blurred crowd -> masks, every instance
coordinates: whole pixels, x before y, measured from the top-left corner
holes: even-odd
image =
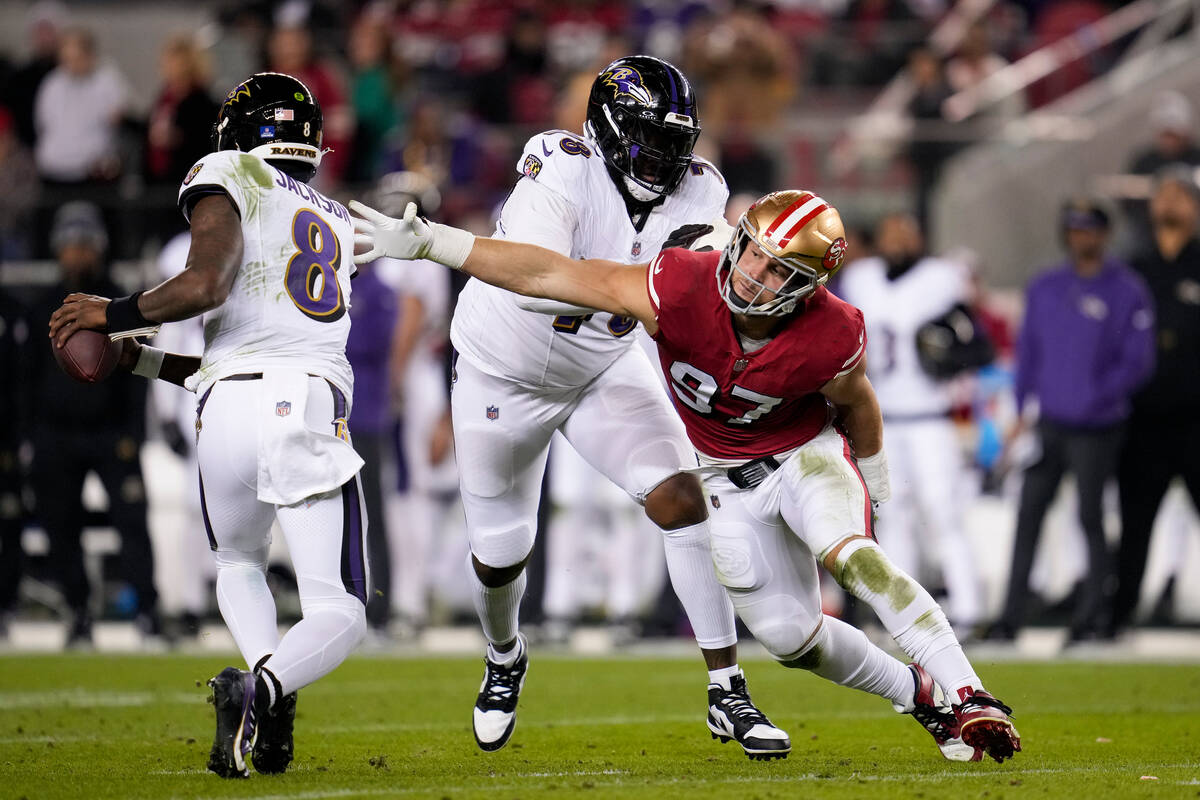
[[[581,130],[588,89],[598,69],[621,54],[650,52],[675,62],[696,85],[704,133],[698,151],[718,164],[730,185],[732,221],[759,193],[785,186],[823,187],[833,180],[826,140],[778,134],[815,107],[847,116],[861,111],[891,82],[905,85],[912,136],[881,172],[910,199],[903,211],[857,225],[845,279],[876,268],[887,291],[897,291],[935,256],[957,288],[925,319],[906,319],[903,334],[868,324],[874,368],[894,463],[910,432],[917,443],[894,508],[882,511],[881,540],[908,570],[946,588],[953,621],[965,632],[1009,641],[1030,616],[1028,582],[1039,531],[1064,473],[1078,485],[1078,584],[1061,616],[1076,641],[1112,636],[1133,621],[1151,528],[1168,483],[1180,474],[1196,498],[1200,484],[1189,436],[1197,435],[1195,358],[1200,347],[1200,246],[1197,242],[1197,121],[1186,97],[1166,92],[1147,121],[1152,140],[1131,142],[1126,172],[1152,179],[1151,199],[1111,205],[1089,197],[1068,201],[1060,220],[1063,262],[1028,288],[1027,302],[1003,304],[979,282],[971,267],[988,254],[926,252],[929,199],[946,160],[994,127],[1060,97],[1104,72],[1116,53],[1103,49],[964,117],[950,101],[1027,54],[1105,16],[1117,4],[1086,0],[996,2],[948,48],[932,33],[956,11],[945,0],[676,1],[535,3],[486,0],[213,3],[211,25],[143,45],[159,52],[155,95],[136,98],[120,58],[63,3],[42,0],[27,7],[26,51],[0,53],[0,266],[33,265],[0,291],[2,366],[5,431],[0,447],[0,626],[21,609],[49,607],[68,621],[68,642],[87,645],[95,615],[132,617],[147,636],[186,633],[212,613],[207,560],[190,489],[174,491],[170,531],[156,531],[143,443],[160,442],[158,458],[190,459],[190,397],[155,386],[148,408],[145,381],[123,375],[91,388],[72,384],[53,364],[43,338],[49,313],[69,290],[119,296],[109,269],[114,262],[155,263],[141,278],[156,281],[183,268],[188,234],[174,201],[181,179],[205,152],[223,91],[255,70],[286,71],[309,85],[324,110],[326,156],[314,185],[335,198],[369,197],[394,214],[412,199],[433,217],[485,234],[515,178],[514,165],[529,134],[552,128]],[[366,460],[376,576],[389,588],[374,599],[369,618],[380,638],[411,636],[432,621],[473,618],[459,578],[466,556],[448,427],[448,322],[456,289],[449,278],[380,267],[356,282],[351,357],[357,376],[354,437]],[[682,616],[664,582],[661,548],[635,508],[559,443],[553,451],[534,578],[525,610],[553,640],[583,620],[607,620],[623,635],[679,632]],[[1017,511],[1008,597],[995,623],[978,588],[963,519],[980,493],[1004,496]],[[989,349],[987,359],[950,370],[931,367],[914,337],[959,305]],[[914,410],[882,385],[891,358],[907,359],[930,401]],[[85,552],[81,530],[115,527],[121,547],[97,572]],[[170,348],[199,353],[201,329],[181,324],[163,331]],[[1120,531],[1105,531],[1103,486],[1120,477]],[[36,558],[23,559],[22,531],[44,530],[46,546]],[[82,498],[87,474],[98,476],[108,499],[99,506]],[[1086,365],[1065,389],[1053,383],[1062,360]],[[1120,254],[1109,237],[1120,215],[1130,234]]]

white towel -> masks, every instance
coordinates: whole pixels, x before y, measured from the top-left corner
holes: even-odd
[[[257,499],[277,505],[292,505],[314,495],[331,491],[341,486],[359,471],[364,462],[350,443],[334,435],[333,419],[305,421],[310,391],[330,391],[325,381],[316,382],[302,369],[264,369],[260,405],[255,411],[260,423]]]

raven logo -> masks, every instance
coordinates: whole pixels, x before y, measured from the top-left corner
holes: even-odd
[[[601,79],[604,85],[612,87],[614,91],[614,99],[622,95],[627,95],[644,104],[648,105],[652,104],[653,99],[649,92],[644,86],[642,77],[636,69],[624,66],[608,70],[602,74]]]
[[[226,97],[225,104],[227,106],[235,102],[243,96],[250,97],[250,90],[247,83],[242,83],[230,91]]]

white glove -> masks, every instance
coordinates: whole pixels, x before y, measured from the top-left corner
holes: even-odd
[[[415,203],[408,203],[401,219],[392,218],[357,201],[351,201],[348,207],[359,216],[353,218],[356,250],[360,245],[369,248],[367,252],[354,256],[355,264],[365,264],[384,256],[404,260],[428,259],[455,269],[461,268],[473,248],[475,238],[473,234],[453,227],[429,222],[418,217]]]
[[[890,499],[890,483],[886,455],[884,450],[880,449],[876,454],[868,457],[861,457],[857,459],[857,465],[865,483],[872,502],[878,504],[886,502]]]

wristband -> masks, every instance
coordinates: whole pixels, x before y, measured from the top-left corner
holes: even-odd
[[[111,299],[106,308],[106,332],[110,333],[127,331],[135,329],[154,327],[154,323],[143,316],[138,308],[138,300],[144,292],[138,291],[126,297]]]
[[[871,456],[856,459],[859,469],[872,501],[876,503],[884,503],[890,499],[890,484],[886,454],[885,450],[881,449]]]
[[[475,238],[474,234],[454,227],[437,223],[427,223],[430,229],[431,236],[427,258],[456,270],[462,267],[474,246]]]
[[[152,380],[158,378],[166,353],[162,350],[144,345],[141,345],[138,361],[132,370],[132,373]]]

